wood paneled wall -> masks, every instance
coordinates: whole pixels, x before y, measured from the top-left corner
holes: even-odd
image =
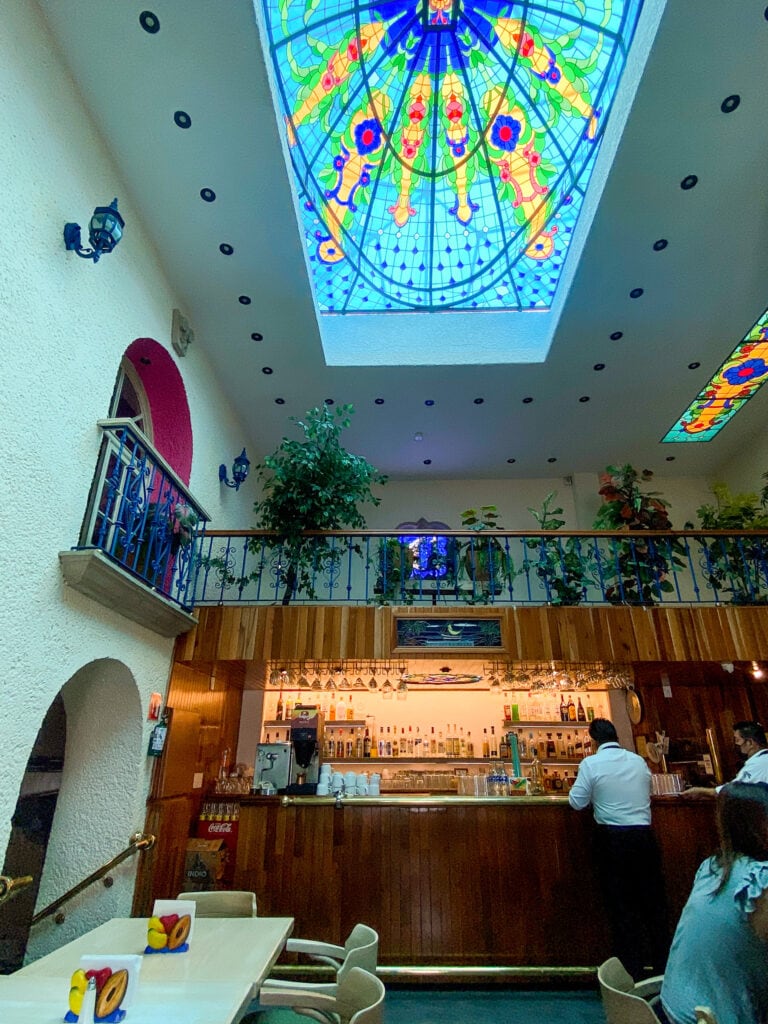
[[[548,805],[486,805],[426,807],[346,805],[341,811],[327,805],[281,807],[277,802],[247,802],[241,811],[234,887],[256,892],[260,914],[295,916],[295,933],[337,943],[360,920],[379,931],[381,964],[594,966],[610,955],[592,852],[592,815],[572,811],[565,802]],[[653,808],[668,885],[670,935],[689,890],[697,866],[715,847],[712,803],[677,802]]]
[[[502,619],[503,655],[513,660],[530,661],[552,660],[626,662],[655,661],[741,661],[768,656],[768,608],[712,607],[637,608],[633,607],[521,608],[415,608],[328,606],[219,606],[199,608],[199,624],[177,641],[177,660],[188,663],[216,663],[224,661],[370,660],[392,658],[394,650],[394,616],[465,618],[497,615]]]

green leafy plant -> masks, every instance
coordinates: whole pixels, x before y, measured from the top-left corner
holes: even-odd
[[[511,559],[497,539],[490,537],[482,539],[465,541],[461,544],[459,557],[462,570],[472,582],[473,599],[486,603],[491,596],[499,594],[504,584],[510,582],[514,575]],[[499,523],[500,515],[495,505],[483,505],[478,509],[470,508],[461,513],[461,529],[478,533],[503,529]]]
[[[315,596],[313,581],[319,573],[334,573],[342,552],[326,538],[306,535],[307,530],[363,529],[366,521],[357,506],[362,503],[380,504],[380,499],[371,492],[374,485],[386,483],[387,478],[361,456],[350,453],[341,445],[341,433],[349,427],[354,408],[350,405],[337,406],[334,410],[325,405],[308,411],[303,419],[291,418],[303,433],[303,440],[284,439],[273,454],[266,457],[255,471],[262,484],[264,497],[254,503],[258,528],[275,532],[281,551],[277,572],[285,586],[283,603],[288,604],[295,593],[301,591],[311,598]]]
[[[731,603],[738,604],[768,603],[768,583],[765,577],[765,566],[768,543],[765,538],[735,537],[724,536],[701,540],[707,580],[714,590],[730,597]],[[716,483],[711,487],[716,502],[702,505],[697,511],[701,527],[706,530],[721,530],[737,533],[750,530],[768,530],[768,482],[760,492],[733,493],[725,483]],[[768,481],[768,472],[762,478]]]
[[[549,603],[559,606],[579,604],[583,598],[585,586],[586,566],[578,538],[565,538],[527,538],[526,545],[529,550],[536,552],[538,557],[526,559],[525,569],[533,567],[545,586]],[[528,508],[542,531],[556,531],[565,525],[562,507],[550,507],[558,492],[550,492],[545,498],[540,509]]]
[[[605,557],[600,567],[607,599],[613,603],[655,605],[663,594],[675,590],[672,582],[666,578],[671,566],[685,567],[685,549],[679,540],[672,539],[636,537],[615,542],[610,557]],[[668,512],[669,503],[656,491],[644,490],[642,485],[651,482],[653,472],[646,469],[639,472],[629,464],[608,467],[600,477],[600,494],[604,499],[593,524],[594,529],[638,533],[644,531],[670,531],[672,527]]]

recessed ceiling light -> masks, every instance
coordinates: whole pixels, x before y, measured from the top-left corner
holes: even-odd
[[[474,399],[474,404],[479,405],[484,403],[484,399],[482,397],[478,397]]]
[[[263,334],[256,332],[252,332],[250,336],[253,341],[258,342],[263,341]]]
[[[379,397],[374,400],[376,405],[382,405],[386,402],[383,398]]]
[[[262,373],[266,375],[270,375],[274,372],[272,368],[267,366],[266,366],[262,368]]]
[[[548,463],[553,463],[557,461],[557,458],[555,457],[549,457],[547,460]]]
[[[516,461],[516,459],[514,458],[509,458],[506,460],[508,464],[514,464]]]
[[[697,185],[698,181],[698,177],[692,174],[687,176],[681,181],[680,186],[683,190],[689,190],[693,188]]]
[[[635,299],[641,297],[644,293],[644,289],[639,287],[632,289],[629,294],[631,298]]]
[[[335,404],[335,400],[332,398],[327,398],[324,400],[324,404],[328,406],[331,406]]]
[[[286,404],[285,403],[285,399],[281,397],[277,397],[279,398],[275,398],[275,404],[282,405]]]
[[[429,407],[434,406],[435,402],[436,401],[432,399],[429,399],[425,400],[424,404]]]
[[[239,303],[243,305],[247,305],[251,304],[251,298],[246,295],[240,295],[238,298]]]
[[[580,403],[585,403],[590,401],[590,396],[582,396],[578,399]]]
[[[666,459],[667,462],[675,461],[675,456],[667,456]]]
[[[423,441],[423,433],[419,431],[418,431],[414,434],[413,439],[415,442],[419,442]]]
[[[610,335],[610,339],[615,341],[620,340],[623,336],[623,331],[615,331]]]
[[[668,245],[668,239],[660,238],[653,243],[653,250],[658,252],[664,250]]]
[[[228,256],[233,254],[234,250],[231,244],[226,243],[222,243],[219,247],[221,253]]]
[[[730,113],[737,109],[741,100],[740,95],[736,94],[732,94],[725,98],[721,104],[721,111],[724,113]]]
[[[431,465],[432,461],[431,459],[426,459],[422,461],[424,465]]]
[[[139,15],[139,21],[142,28],[149,34],[156,34],[160,29],[160,24],[159,19],[153,12],[146,10]]]
[[[523,405],[524,404],[529,404],[533,402],[533,397],[529,396],[522,398]]]
[[[697,361],[691,363],[687,365],[690,370],[694,370],[699,368],[701,364]]]
[[[200,195],[203,200],[210,203],[216,200],[216,193],[211,189],[206,187],[200,190]]]
[[[593,365],[593,370],[598,371],[602,371],[605,367],[606,364],[602,363],[597,363]]]
[[[191,128],[191,116],[186,112],[178,109],[174,114],[174,121],[179,128],[186,129]]]

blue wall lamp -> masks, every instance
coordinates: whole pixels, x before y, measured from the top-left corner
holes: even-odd
[[[64,227],[64,237],[66,249],[77,253],[80,257],[93,260],[95,264],[103,254],[111,252],[121,239],[124,226],[124,221],[117,208],[117,198],[108,206],[96,207],[89,223],[89,239],[92,249],[83,249],[81,242],[81,227],[75,223],[66,223]]]
[[[248,475],[250,466],[250,462],[246,454],[245,447],[242,452],[238,457],[234,459],[232,466],[232,473],[233,479],[231,483],[227,476],[227,469],[225,464],[221,464],[219,468],[219,480],[227,486],[239,490],[240,485],[244,482]]]

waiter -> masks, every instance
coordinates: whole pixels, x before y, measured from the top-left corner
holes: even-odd
[[[569,804],[578,811],[591,805],[596,823],[595,840],[596,863],[611,931],[613,952],[637,981],[649,966],[653,973],[663,973],[668,947],[665,898],[659,851],[651,825],[650,793],[651,774],[643,758],[620,747],[614,725],[608,719],[596,718],[590,723],[589,732],[597,752],[581,761],[576,781],[569,793]]]
[[[742,721],[734,724],[733,729],[734,743],[740,756],[745,759],[744,764],[732,781],[752,783],[760,782],[768,783],[768,741],[763,727],[756,721]],[[683,791],[683,795],[694,798],[715,797],[723,786],[714,788],[704,787],[692,787]]]

